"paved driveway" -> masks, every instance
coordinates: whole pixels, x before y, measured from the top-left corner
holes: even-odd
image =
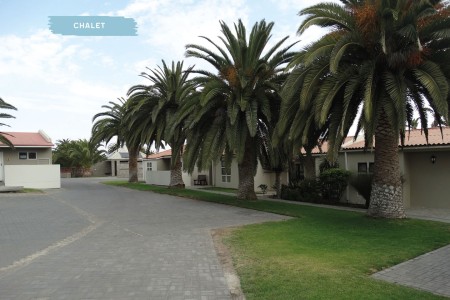
[[[281,216],[239,208],[103,185],[92,179],[65,179],[60,190],[50,191],[43,195],[32,194],[0,195],[0,299],[205,299],[230,299],[230,294],[210,236],[210,229],[268,221],[283,220]]]

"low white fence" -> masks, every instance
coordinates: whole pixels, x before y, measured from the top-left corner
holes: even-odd
[[[60,165],[4,165],[5,181],[5,186],[22,186],[26,188],[48,189],[51,188],[61,188],[60,171]]]

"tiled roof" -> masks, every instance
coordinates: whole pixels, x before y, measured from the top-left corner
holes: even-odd
[[[406,132],[405,136],[404,147],[406,148],[411,147],[409,148],[417,147],[450,146],[450,127],[443,127],[441,132],[440,128],[434,127],[432,128],[428,128],[428,145],[426,140],[424,131],[420,129],[414,129]],[[341,147],[341,150],[364,150],[364,139],[362,136],[358,136],[355,141],[353,135],[345,138],[344,142]],[[326,153],[328,150],[328,142],[323,142],[321,149],[317,147],[313,149],[312,153],[315,154]],[[400,138],[398,142],[399,148],[401,145]],[[302,154],[304,151],[302,148]]]
[[[39,132],[4,132],[7,139],[10,140],[15,147],[47,147],[52,148],[53,144],[50,139]],[[0,147],[6,147],[6,145],[0,142]]]
[[[326,141],[321,145],[320,149],[319,147],[315,147],[312,152],[314,154],[326,153],[328,150],[328,142]],[[348,144],[352,142],[354,138],[355,137],[351,136],[345,138],[344,141],[343,145],[344,145]],[[303,149],[302,147],[302,153],[305,153]]]
[[[149,155],[148,154],[147,159],[155,159],[167,157],[171,157],[171,151],[172,153],[171,149],[169,149],[164,151],[163,151]]]
[[[420,129],[410,130],[405,133],[404,147],[412,147],[435,146],[450,145],[450,127],[443,127],[441,132],[440,128],[428,128],[428,145],[424,132]],[[364,139],[345,145],[345,143],[342,148],[346,150],[359,149],[364,149]],[[401,146],[400,139],[399,141],[399,146]]]
[[[440,128],[428,128],[428,144],[424,133],[422,129],[417,129],[406,131],[404,143],[404,148],[411,147],[450,146],[450,127],[443,127],[441,132]],[[360,150],[364,149],[364,138],[358,137],[354,142],[354,137],[347,137],[343,144],[341,148],[343,150]],[[322,153],[317,147],[313,150],[313,154],[325,153],[328,149],[328,144],[326,141],[322,146]],[[399,140],[399,146],[401,146],[400,139]]]

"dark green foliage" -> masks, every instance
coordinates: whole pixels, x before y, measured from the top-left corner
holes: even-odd
[[[102,146],[98,143],[94,143],[85,139],[74,140],[66,139],[56,141],[56,147],[53,153],[53,164],[59,164],[63,168],[71,168],[74,176],[79,177],[84,176],[85,173],[88,174],[92,165],[106,159],[105,150],[100,150],[99,147]]]
[[[351,176],[349,181],[350,185],[354,187],[357,192],[365,199],[366,203],[365,202],[365,207],[368,208],[370,203],[370,198],[372,187],[372,183],[373,175],[369,174],[360,174],[356,175]]]
[[[320,186],[318,181],[314,179],[310,180],[305,179],[301,181],[293,183],[291,182],[289,186],[283,185],[281,191],[281,198],[287,200],[299,201],[304,202],[320,203],[321,199]]]
[[[330,161],[326,158],[324,158],[320,164],[319,167],[320,173],[322,173],[327,170],[330,169],[335,168],[339,168],[339,164],[336,160],[336,162],[332,162]]]
[[[342,169],[337,168],[334,168],[323,171],[319,177],[320,184],[322,191],[322,198],[325,202],[330,203],[338,203],[340,199],[348,184],[348,181],[350,176],[350,172]]]

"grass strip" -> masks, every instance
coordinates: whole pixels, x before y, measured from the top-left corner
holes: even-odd
[[[235,196],[219,194],[216,194],[199,190],[187,189],[180,189],[176,188],[172,189],[162,186],[149,185],[144,183],[129,183],[126,181],[105,181],[104,184],[129,188],[142,191],[148,191],[193,199],[204,201],[217,203],[252,209],[262,211],[275,213],[295,217],[301,217],[302,213],[302,206],[288,203],[283,203],[272,201],[248,201],[238,200]],[[323,208],[310,207],[310,209],[321,209]]]
[[[230,193],[237,194],[237,189],[230,188],[216,187],[206,187],[204,188],[199,188],[199,190],[207,190],[214,191],[225,192]]]

